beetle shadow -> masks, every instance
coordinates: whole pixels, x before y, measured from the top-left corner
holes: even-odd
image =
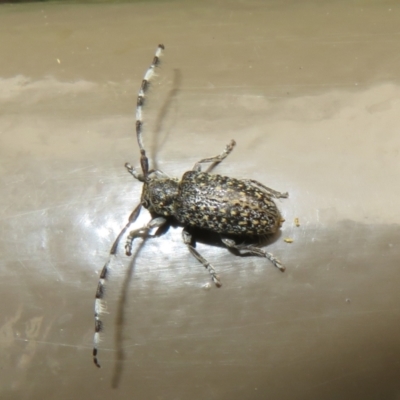
[[[214,247],[222,248],[227,250],[233,254],[240,257],[255,257],[257,256],[247,253],[241,253],[235,249],[229,248],[222,242],[222,238],[232,239],[237,245],[250,245],[262,248],[270,245],[280,239],[283,233],[279,230],[275,233],[268,235],[259,236],[255,235],[241,235],[223,234],[223,235],[201,228],[188,226],[186,229],[192,236],[191,246],[196,247],[196,242]],[[155,233],[154,237],[159,237],[166,233],[170,227],[183,229],[183,226],[173,219],[171,219]]]
[[[194,240],[193,244],[200,243],[208,245],[215,247],[220,247],[228,250],[233,254],[243,257],[249,256],[253,257],[255,256],[247,253],[242,254],[238,251],[234,249],[229,248],[220,240],[223,238],[231,239],[238,245],[252,245],[258,247],[264,247],[269,245],[273,243],[278,240],[282,236],[280,231],[270,235],[261,236],[249,235],[233,235],[225,234],[223,235],[202,229],[196,228],[189,228],[188,230],[192,233]]]
[[[115,322],[115,333],[114,342],[116,355],[115,356],[115,362],[112,375],[111,384],[112,388],[114,389],[118,388],[122,377],[124,360],[126,359],[123,344],[123,336],[126,317],[125,312],[127,303],[130,284],[135,270],[136,261],[148,240],[153,238],[157,238],[165,234],[169,230],[170,222],[158,227],[153,235],[148,232],[138,236],[142,240],[134,252],[130,261],[128,269],[125,275],[121,290],[121,293],[118,301]]]
[[[125,354],[123,348],[123,331],[126,318],[125,313],[126,305],[128,297],[129,286],[134,272],[136,260],[138,257],[150,235],[146,234],[142,236],[142,241],[138,246],[129,264],[129,267],[124,279],[119,300],[118,302],[115,323],[115,336],[114,340],[116,352],[115,361],[112,377],[112,388],[118,388],[122,375],[123,369],[123,363],[125,359]]]
[[[152,163],[152,168],[158,169],[157,155],[159,151],[163,146],[166,142],[172,129],[168,129],[160,141],[160,135],[163,130],[165,120],[173,105],[176,107],[176,98],[181,86],[182,76],[181,71],[177,69],[174,69],[173,79],[172,83],[172,87],[169,91],[166,97],[160,110],[157,115],[153,137],[153,144],[150,158]],[[175,116],[177,113],[175,111]]]

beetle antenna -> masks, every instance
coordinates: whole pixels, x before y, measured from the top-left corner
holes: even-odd
[[[128,221],[115,240],[111,248],[108,259],[102,269],[98,283],[98,286],[96,291],[94,311],[95,323],[95,331],[93,341],[93,352],[92,350],[94,364],[100,368],[100,365],[98,359],[98,348],[100,341],[100,335],[103,328],[102,316],[106,311],[106,305],[104,300],[105,288],[113,259],[116,258],[119,243],[124,234],[137,219],[140,213],[142,205],[140,203],[133,211],[129,217]]]
[[[165,48],[163,44],[159,44],[156,50],[152,63],[146,72],[142,81],[140,89],[138,95],[137,99],[136,114],[136,132],[138,144],[140,149],[141,157],[140,164],[141,162],[141,168],[143,173],[144,181],[148,180],[149,167],[149,163],[143,143],[142,134],[143,119],[142,118],[142,108],[144,104],[146,93],[150,85],[150,81],[155,74],[155,68],[159,65],[161,56]]]

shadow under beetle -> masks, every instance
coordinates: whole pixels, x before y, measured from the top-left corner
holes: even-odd
[[[183,228],[182,233],[183,241],[193,256],[208,270],[215,285],[221,288],[221,282],[212,264],[199,254],[192,244],[192,237],[187,228],[196,227],[220,234],[222,242],[230,249],[269,259],[282,272],[286,269],[276,257],[256,246],[249,244],[237,244],[233,239],[223,236],[263,236],[275,233],[284,221],[272,198],[287,198],[288,194],[273,190],[254,180],[248,179],[237,179],[208,173],[231,153],[236,143],[233,139],[221,154],[198,161],[191,170],[184,173],[181,179],[171,178],[161,171],[149,168],[149,161],[143,144],[142,133],[142,110],[149,85],[164,49],[164,45],[160,44],[156,51],[152,62],[145,74],[137,97],[136,116],[136,132],[140,153],[141,172],[139,174],[129,163],[124,164],[128,171],[136,179],[144,183],[140,203],[132,212],[126,225],[117,237],[111,248],[109,257],[101,272],[96,293],[95,306],[95,328],[93,352],[93,362],[99,368],[98,349],[102,327],[101,315],[104,310],[104,289],[111,260],[116,254],[119,243],[122,237],[138,217],[142,207],[148,209],[152,217],[149,223],[143,227],[129,232],[125,246],[126,255],[130,256],[134,239],[148,234],[151,229],[162,227],[172,216]],[[202,164],[212,164],[206,171],[202,171]]]

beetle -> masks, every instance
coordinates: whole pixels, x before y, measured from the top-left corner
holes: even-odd
[[[234,140],[229,143],[221,154],[198,161],[191,170],[184,173],[181,179],[172,178],[157,169],[150,169],[149,162],[143,142],[142,133],[143,122],[142,111],[150,81],[155,74],[155,68],[159,65],[161,56],[165,47],[161,43],[157,48],[152,63],[144,75],[137,98],[136,113],[136,135],[140,153],[141,172],[137,172],[129,163],[125,164],[126,169],[136,179],[143,183],[140,202],[130,215],[127,223],[117,237],[111,248],[109,257],[101,272],[97,288],[94,308],[95,326],[93,353],[94,364],[99,368],[98,349],[102,327],[101,315],[104,311],[104,297],[105,285],[111,260],[117,253],[119,243],[130,227],[137,219],[142,208],[146,208],[153,218],[144,227],[131,231],[128,235],[125,246],[126,255],[131,255],[134,238],[147,236],[152,229],[164,227],[172,218],[183,227],[182,234],[183,241],[192,255],[209,271],[212,280],[217,287],[222,287],[221,282],[212,264],[197,251],[192,243],[192,235],[187,228],[194,227],[220,234],[223,244],[229,249],[269,259],[273,265],[283,272],[285,268],[279,260],[271,254],[252,244],[237,244],[233,238],[242,236],[255,237],[273,234],[282,226],[283,219],[273,199],[287,198],[289,193],[280,193],[252,179],[237,179],[210,173],[212,169],[229,155],[236,144]],[[202,164],[210,164],[209,168],[203,171]]]

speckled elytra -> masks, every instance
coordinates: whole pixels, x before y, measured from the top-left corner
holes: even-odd
[[[126,239],[125,252],[131,256],[132,244],[135,238],[147,236],[151,229],[161,227],[173,219],[183,226],[182,235],[184,243],[195,258],[208,270],[215,285],[221,288],[221,283],[213,266],[194,248],[192,237],[187,228],[192,227],[200,228],[220,234],[222,242],[230,249],[269,259],[281,271],[286,270],[280,261],[271,254],[254,245],[238,244],[230,237],[223,236],[263,236],[275,233],[280,227],[283,220],[273,198],[287,198],[288,194],[273,190],[254,180],[248,179],[241,180],[220,175],[210,174],[210,171],[230,154],[236,144],[232,139],[221,154],[200,160],[191,170],[184,173],[181,179],[171,178],[161,171],[149,168],[149,161],[143,144],[142,133],[142,110],[147,90],[164,49],[164,45],[160,44],[157,49],[151,65],[145,73],[137,98],[136,117],[136,132],[140,155],[141,172],[139,173],[129,164],[124,164],[128,171],[136,179],[144,183],[140,203],[132,212],[126,225],[117,237],[110,251],[110,255],[101,272],[96,294],[95,307],[95,328],[93,354],[93,360],[96,366],[100,367],[98,360],[98,348],[102,326],[101,315],[104,309],[104,290],[110,263],[116,255],[118,246],[121,239],[138,217],[142,207],[148,209],[152,218],[148,224],[141,228],[131,231]],[[202,164],[210,164],[206,171],[202,171]]]

